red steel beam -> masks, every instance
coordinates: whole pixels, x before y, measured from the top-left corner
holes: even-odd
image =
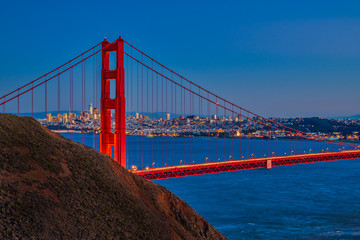
[[[319,162],[342,160],[355,159],[360,158],[360,150],[351,150],[349,151],[331,152],[284,156],[280,157],[271,157],[242,160],[223,161],[219,162],[183,165],[168,167],[153,168],[146,170],[132,170],[132,172],[149,180],[154,180],[172,178],[207,174],[251,169],[268,168],[289,165],[301,164]]]

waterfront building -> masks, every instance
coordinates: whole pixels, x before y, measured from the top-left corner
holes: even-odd
[[[69,122],[68,121],[68,118],[67,113],[64,113],[62,118],[62,122],[65,123]]]
[[[48,113],[46,117],[47,122],[51,122],[52,121],[52,117],[51,113]]]

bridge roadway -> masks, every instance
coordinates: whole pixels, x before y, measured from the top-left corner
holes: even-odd
[[[269,169],[273,167],[319,162],[342,160],[355,159],[360,158],[360,150],[350,150],[348,151],[328,152],[281,156],[277,157],[272,157],[256,158],[244,160],[233,160],[214,162],[193,164],[163,167],[154,168],[138,170],[131,170],[132,172],[149,180],[154,180],[180,177],[196,175],[234,171],[252,169],[265,168]]]

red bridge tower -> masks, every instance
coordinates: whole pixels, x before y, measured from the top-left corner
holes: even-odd
[[[124,40],[120,37],[112,43],[110,43],[105,39],[102,44],[102,61],[101,84],[101,122],[100,145],[100,152],[112,156],[112,146],[114,146],[114,160],[116,161],[126,168],[126,141],[125,122],[126,120],[125,107],[124,64]],[[109,52],[116,52],[116,70],[109,70]],[[115,81],[115,90],[116,94],[114,100],[110,96],[110,81]],[[111,110],[115,110],[115,132],[112,134],[111,121]]]

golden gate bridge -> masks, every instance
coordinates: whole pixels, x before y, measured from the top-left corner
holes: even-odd
[[[46,117],[49,111],[60,113],[69,110],[70,113],[79,110],[83,113],[88,101],[94,102],[95,107],[100,108],[100,135],[95,134],[95,124],[92,124],[93,148],[114,158],[119,164],[133,172],[150,180],[260,168],[270,168],[279,166],[360,158],[359,145],[345,142],[335,141],[315,134],[300,131],[273,119],[263,117],[233,103],[205,88],[198,85],[167,67],[126,41],[120,37],[110,44],[106,39],[72,59],[40,77],[0,97],[0,103],[3,113],[14,113],[15,108],[19,116],[25,113],[42,113],[46,126],[48,123]],[[158,132],[150,122],[155,122],[166,127],[166,131],[175,133],[182,138],[170,137],[164,132]],[[145,132],[155,135],[147,145],[139,136],[129,141],[129,135],[140,135]],[[83,136],[88,127],[81,123],[81,132]],[[195,123],[187,120],[196,116],[198,120]],[[139,113],[149,116],[147,118],[138,118]],[[62,120],[57,118],[59,130]],[[273,135],[277,136],[276,140],[270,140]],[[95,123],[96,119],[92,116],[91,120]],[[170,113],[173,119],[169,119]],[[74,135],[70,134],[70,140]]]

